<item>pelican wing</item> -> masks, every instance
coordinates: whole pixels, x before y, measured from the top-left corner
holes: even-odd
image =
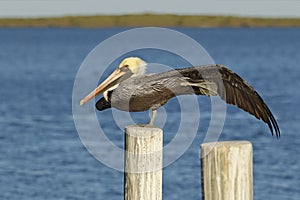
[[[261,97],[253,87],[238,75],[224,66],[222,65],[210,65],[208,66],[203,66],[190,68],[180,69],[178,71],[182,76],[187,78],[188,81],[195,91],[196,94],[203,95],[213,95],[217,94],[225,101],[229,104],[235,105],[240,108],[254,116],[258,119],[262,119],[266,123],[267,123],[272,134],[275,132],[276,136],[279,137],[280,133],[279,127],[273,115],[268,107]],[[197,83],[199,87],[197,87]]]

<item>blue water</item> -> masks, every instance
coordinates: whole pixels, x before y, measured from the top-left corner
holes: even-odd
[[[0,28],[0,122],[1,126],[0,137],[0,199],[123,199],[123,173],[105,166],[90,155],[81,142],[74,125],[72,113],[72,94],[73,84],[77,71],[87,54],[101,41],[126,29],[66,29],[52,28],[34,29],[28,28],[12,29]],[[201,43],[216,62],[226,65],[246,79],[258,90],[272,110],[281,128],[282,136],[279,140],[271,136],[266,125],[236,108],[228,107],[226,119],[221,140],[248,140],[253,143],[254,153],[254,199],[300,199],[300,141],[299,132],[300,70],[300,28],[224,28],[204,29],[188,28],[186,29],[177,29]],[[199,145],[208,126],[209,116],[204,114],[201,118],[203,122],[193,143],[180,159],[164,169],[163,182],[163,198],[168,199],[201,199]],[[151,51],[151,56],[145,51],[138,54],[153,62],[161,62],[172,65],[183,65],[184,62],[168,59]],[[109,137],[119,144],[123,143],[122,131],[113,122],[104,128],[110,133]],[[167,122],[164,128],[165,140],[168,141],[177,127]],[[175,121],[179,115],[176,107],[170,106],[174,101],[164,107],[172,114],[168,114],[168,120],[173,117]],[[205,104],[206,99],[199,97],[199,104],[205,113],[210,111]],[[110,110],[98,114],[98,117],[109,116]],[[141,120],[146,122],[145,115],[141,114]]]

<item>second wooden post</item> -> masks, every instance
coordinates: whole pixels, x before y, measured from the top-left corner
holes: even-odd
[[[202,192],[204,200],[252,200],[253,198],[252,156],[252,144],[247,141],[225,141],[227,142],[206,143],[201,145],[201,152],[202,174]]]

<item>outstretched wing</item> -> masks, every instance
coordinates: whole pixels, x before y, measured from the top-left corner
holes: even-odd
[[[254,88],[237,74],[222,65],[209,65],[207,66],[203,66],[181,69],[177,71],[184,77],[186,77],[186,79],[193,88],[196,94],[201,95],[218,95],[225,101],[229,104],[235,105],[240,108],[254,116],[258,119],[262,119],[266,123],[267,123],[273,136],[274,130],[277,137],[280,137],[280,132],[279,127],[272,113],[264,101]]]

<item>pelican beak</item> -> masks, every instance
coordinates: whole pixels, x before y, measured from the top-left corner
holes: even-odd
[[[112,87],[118,83],[116,81],[123,76],[126,72],[124,71],[122,71],[118,68],[104,81],[95,89],[93,91],[80,101],[80,105],[82,105],[84,104],[96,96],[105,91],[109,88]]]

